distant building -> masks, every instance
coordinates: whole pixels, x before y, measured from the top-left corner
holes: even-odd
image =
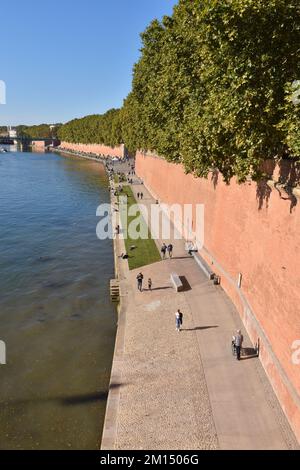
[[[13,130],[12,127],[9,127],[8,130],[8,134],[11,139],[17,138],[17,132],[14,128]]]

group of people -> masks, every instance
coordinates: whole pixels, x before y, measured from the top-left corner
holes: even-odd
[[[135,165],[134,165],[129,162],[128,164],[129,168],[128,176],[129,175],[135,175]]]
[[[236,334],[232,337],[232,344],[234,348],[237,360],[239,361],[241,357],[241,353],[243,341],[243,336],[240,329],[238,329]],[[175,314],[175,321],[176,331],[180,333],[183,323],[183,314],[180,309],[178,309]],[[137,287],[140,292],[144,291],[143,290],[143,281],[144,277],[141,271],[136,277],[137,281]],[[148,290],[152,292],[152,280],[150,277],[148,280]]]
[[[179,308],[175,314],[175,319],[176,331],[180,333],[181,329],[183,322],[183,314]],[[137,276],[136,278],[137,280],[137,286],[139,291],[142,292],[143,290],[143,281],[144,277],[141,271]],[[151,291],[152,291],[152,280],[150,277],[148,280],[148,290]]]
[[[137,198],[142,200],[144,196],[142,191],[141,194],[139,191],[137,194]]]
[[[167,246],[164,242],[161,248],[161,251],[163,259],[167,258],[166,257],[166,253],[168,253],[169,254],[169,258],[172,258],[173,256],[173,245],[171,243],[168,245]]]

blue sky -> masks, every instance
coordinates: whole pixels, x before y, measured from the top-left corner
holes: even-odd
[[[1,53],[0,72],[0,79],[6,82],[6,105],[0,105],[0,125],[35,124],[43,122],[65,122],[73,118],[95,113],[102,113],[112,107],[120,107],[131,88],[132,70],[133,64],[138,60],[141,43],[139,34],[143,31],[152,19],[171,14],[177,0],[16,0],[12,1],[2,0],[1,5],[2,18],[0,32]]]

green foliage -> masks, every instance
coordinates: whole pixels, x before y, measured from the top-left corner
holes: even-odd
[[[285,101],[285,88],[287,83],[300,78],[299,48],[300,40],[300,9],[298,0],[192,0],[180,0],[172,16],[163,18],[162,22],[153,21],[142,35],[143,44],[141,58],[134,68],[133,89],[124,104],[122,129],[125,144],[130,147],[153,150],[171,161],[184,163],[186,170],[205,177],[209,170],[218,168],[227,181],[235,174],[241,182],[250,174],[254,178],[259,176],[262,159],[283,155],[287,144],[299,158],[299,111]]]
[[[126,252],[129,256],[128,261],[129,269],[131,270],[157,262],[161,260],[160,254],[157,247],[155,242],[151,235],[150,231],[147,226],[145,221],[140,212],[133,216],[129,215],[129,211],[132,206],[137,204],[136,200],[130,186],[123,186],[123,190],[120,196],[127,196],[127,207],[128,227],[136,218],[141,216],[141,223],[144,227],[139,230],[148,232],[148,238],[145,239],[141,238],[134,239],[130,238],[130,231],[124,240],[125,244]],[[132,252],[131,248],[134,244],[135,248]]]
[[[92,115],[79,119],[75,119],[63,125],[59,130],[58,134],[60,139],[67,142],[87,144],[91,143],[102,144],[113,146],[119,145],[122,141],[122,136],[120,110],[112,109],[101,115]]]
[[[280,123],[279,122],[278,128],[284,133],[285,137],[285,141],[291,154],[299,158],[300,152],[300,79],[292,83],[288,84],[286,88],[286,95],[284,109],[284,117]]]
[[[49,124],[42,124],[38,125],[34,125],[32,126],[20,125],[16,127],[16,128],[18,135],[18,136],[22,136],[34,139],[52,138],[57,136],[57,133],[61,125],[62,124],[56,124],[54,125],[55,127],[51,129]]]
[[[152,150],[172,162],[183,163],[187,172],[206,177],[210,170],[219,169],[227,182],[234,174],[242,182],[250,175],[254,178],[259,178],[263,160],[269,158],[279,158],[287,155],[300,159],[300,148],[299,105],[291,99],[296,81],[300,79],[300,0],[180,0],[172,16],[153,21],[141,36],[142,40],[141,58],[134,67],[132,90],[126,99],[121,110],[111,110],[101,116],[97,115],[71,121],[60,129],[59,135],[62,140],[79,143],[102,143],[113,146],[124,142],[129,151],[142,150]]]

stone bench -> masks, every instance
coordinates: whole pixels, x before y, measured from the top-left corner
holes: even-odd
[[[194,254],[194,258],[196,262],[204,273],[208,278],[210,280],[214,280],[216,276],[216,275],[209,265],[206,262],[200,255],[196,254]]]
[[[170,276],[171,280],[172,283],[177,293],[183,291],[184,286],[178,274],[174,273],[173,272]]]

